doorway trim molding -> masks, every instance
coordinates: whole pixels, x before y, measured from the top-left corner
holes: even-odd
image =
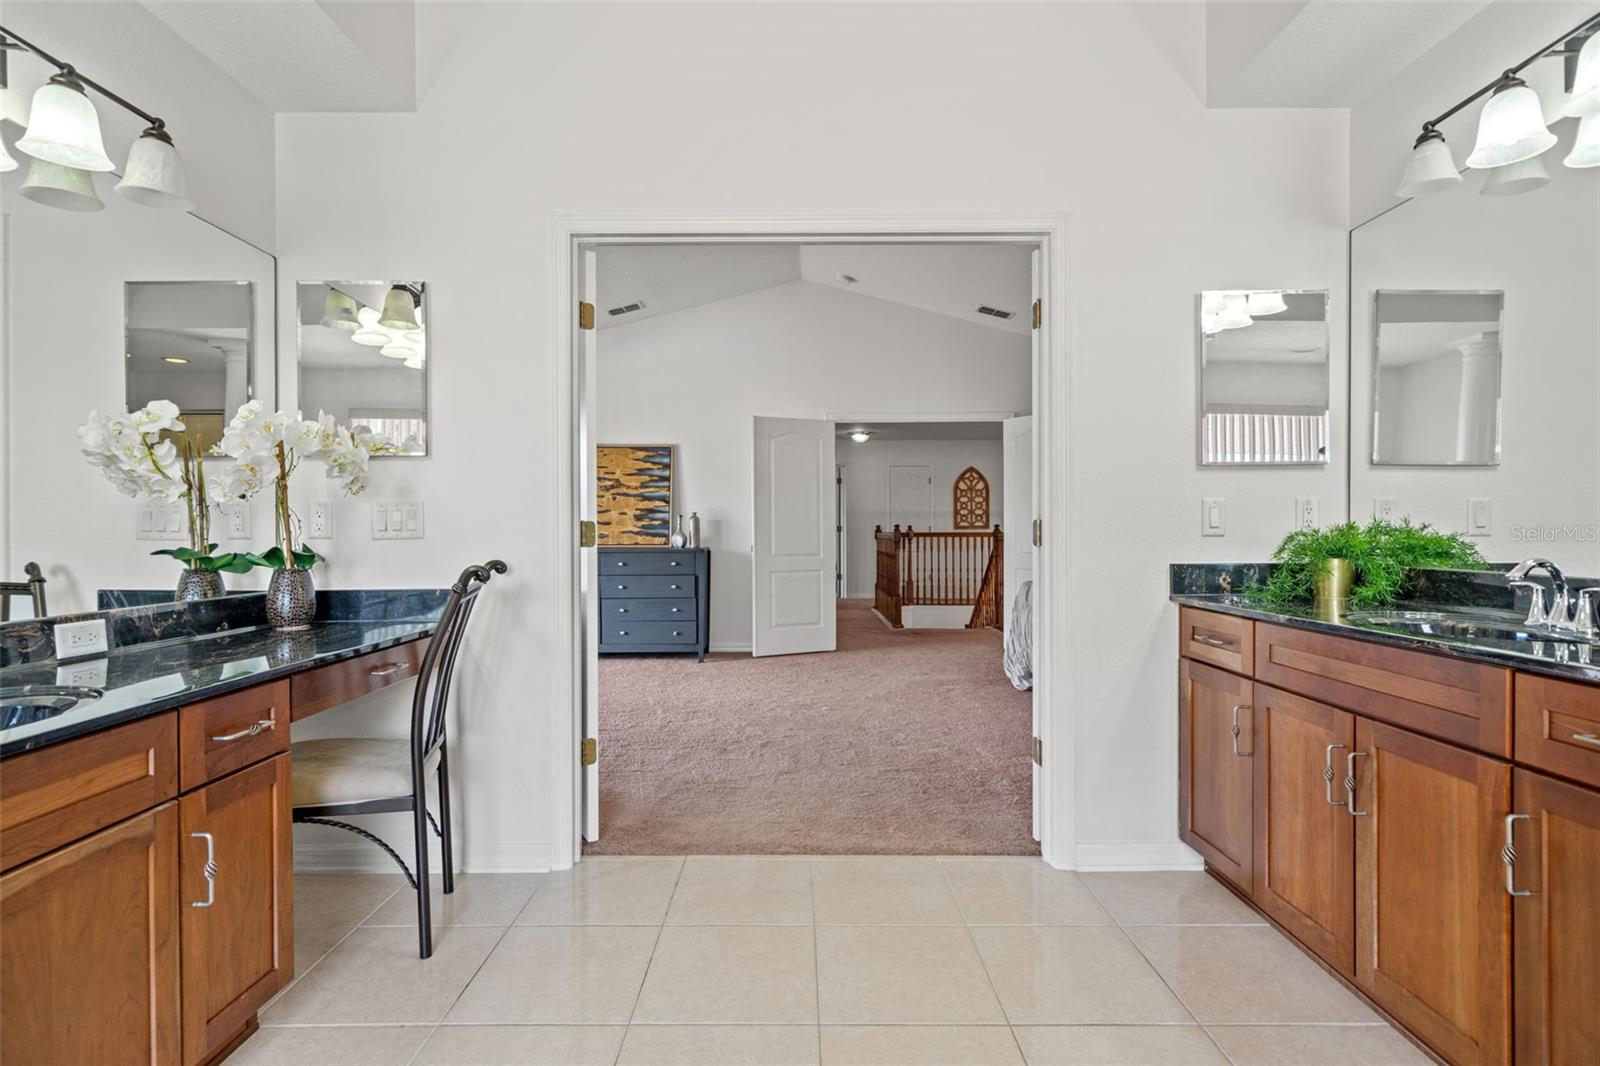
[[[582,737],[586,667],[581,639],[580,551],[579,543],[580,469],[576,443],[579,424],[576,263],[580,247],[623,243],[1011,243],[1040,248],[1043,271],[1040,358],[1034,370],[1033,401],[1039,459],[1037,513],[1045,533],[1035,562],[1042,591],[1035,613],[1035,698],[1039,704],[1039,731],[1044,753],[1040,790],[1040,844],[1044,861],[1062,870],[1076,867],[1075,733],[1078,654],[1065,607],[1070,601],[1072,501],[1070,433],[1073,357],[1069,273],[1070,216],[1063,212],[1014,215],[967,214],[923,215],[714,217],[694,216],[556,216],[551,238],[555,373],[552,402],[558,431],[553,456],[557,484],[552,581],[561,623],[556,630],[549,741],[550,803],[553,814],[552,868],[563,869],[581,860],[582,820],[580,745]]]

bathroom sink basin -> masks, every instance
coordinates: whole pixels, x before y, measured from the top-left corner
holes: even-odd
[[[83,703],[97,699],[103,694],[101,689],[79,686],[24,685],[0,690],[0,728],[8,729],[48,719],[73,709]]]
[[[1588,642],[1568,634],[1556,634],[1491,617],[1441,612],[1375,611],[1356,613],[1348,616],[1349,621],[1359,624],[1421,635],[1468,642],[1496,644],[1522,644],[1542,642],[1548,644],[1583,644]]]

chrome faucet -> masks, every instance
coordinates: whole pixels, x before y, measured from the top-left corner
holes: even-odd
[[[1555,631],[1573,633],[1592,638],[1596,631],[1593,596],[1600,595],[1600,590],[1583,589],[1574,604],[1569,597],[1569,588],[1560,568],[1550,560],[1535,558],[1520,563],[1507,574],[1511,587],[1529,590],[1531,597],[1530,608],[1525,624],[1530,627],[1544,626]],[[1554,597],[1546,609],[1542,586],[1526,578],[1535,570],[1543,570],[1549,575]]]

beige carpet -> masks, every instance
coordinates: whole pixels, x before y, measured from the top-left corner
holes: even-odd
[[[1030,697],[1011,688],[1001,669],[1001,635],[991,630],[889,630],[863,601],[845,601],[838,610],[838,652],[757,659],[741,654],[717,654],[698,664],[690,657],[606,656],[600,663],[601,840],[585,852],[599,854],[740,854],[771,853],[1038,854],[1030,831]]]

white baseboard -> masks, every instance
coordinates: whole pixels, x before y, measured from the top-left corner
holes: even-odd
[[[354,838],[351,843],[297,843],[294,852],[295,869],[300,873],[399,873],[393,861],[374,845]],[[472,873],[543,873],[554,868],[551,845],[543,843],[490,844],[465,845],[457,856],[457,871]],[[406,841],[388,841],[410,866],[412,861],[411,842]],[[441,862],[437,840],[432,840],[430,858],[431,870],[439,870]]]
[[[1175,841],[1129,841],[1078,843],[1075,849],[1075,868],[1079,871],[1112,871],[1167,870],[1196,871],[1203,869],[1203,861],[1197,853],[1181,842]]]
[[[964,629],[971,617],[972,606],[907,605],[902,608],[902,622],[904,627],[910,629],[920,628],[929,629]]]
[[[751,643],[717,643],[713,642],[708,645],[709,652],[716,653],[742,653],[749,654],[754,650]]]

